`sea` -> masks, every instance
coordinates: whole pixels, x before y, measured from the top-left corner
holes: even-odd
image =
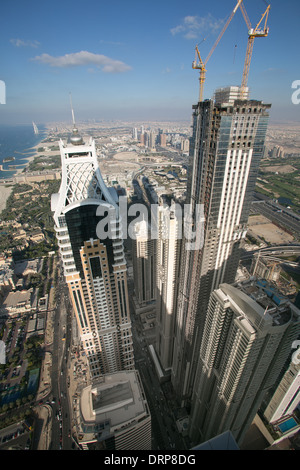
[[[8,179],[14,176],[18,169],[24,168],[28,162],[28,158],[33,156],[35,154],[35,150],[33,147],[39,143],[47,136],[47,132],[45,126],[37,124],[39,133],[35,135],[33,125],[0,125],[0,165],[2,165],[4,171],[0,171],[0,181]],[[7,162],[3,162],[3,160],[11,157],[15,158],[11,161]],[[13,166],[15,168],[9,168],[9,166]]]

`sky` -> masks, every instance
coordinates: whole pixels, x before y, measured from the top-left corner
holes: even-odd
[[[199,71],[191,69],[197,44],[204,62],[238,0],[152,0],[148,2],[141,0],[72,0],[1,0],[0,61],[0,124],[41,123],[71,121],[70,98],[71,92],[76,121],[90,120],[183,121],[191,119],[192,105],[197,103],[199,94]],[[269,36],[255,40],[248,82],[252,98],[272,103],[271,120],[275,122],[288,121],[300,122],[300,104],[292,104],[292,83],[300,79],[300,26],[300,0],[272,0],[268,22]],[[241,84],[248,37],[246,24],[239,8],[207,63],[204,98],[211,98],[215,88]],[[267,6],[266,0],[243,0],[252,26],[256,26]]]

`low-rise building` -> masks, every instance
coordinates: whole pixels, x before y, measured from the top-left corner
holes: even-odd
[[[13,292],[9,292],[7,296],[0,307],[0,316],[13,316],[21,314],[30,312],[32,306],[31,302],[32,294],[32,289],[20,291]]]
[[[80,398],[76,405],[75,418],[77,426],[77,435],[78,441],[85,450],[95,449],[122,450],[151,450],[151,416],[139,374],[136,370],[131,371],[123,371],[105,375],[95,381],[90,385],[82,389]]]

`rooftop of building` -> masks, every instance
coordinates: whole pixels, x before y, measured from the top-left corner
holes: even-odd
[[[220,286],[223,290],[244,313],[246,311],[247,319],[255,330],[265,327],[277,326],[284,325],[291,321],[295,321],[300,322],[300,311],[295,305],[291,303],[289,299],[279,292],[274,285],[263,279],[253,277],[245,281],[237,283],[233,286],[225,284]]]
[[[6,298],[3,303],[3,307],[6,308],[14,308],[23,304],[29,304],[31,300],[32,289],[28,290],[26,290],[13,292],[9,292]]]
[[[251,109],[251,113],[255,113],[263,115],[268,115],[267,111],[271,106],[271,104],[264,103],[262,100],[250,99],[250,91],[248,87],[244,91],[242,97],[242,92],[241,87],[237,86],[229,86],[225,87],[216,89],[212,99],[207,99],[202,102],[201,101],[196,105],[192,105],[193,109],[197,109],[201,102],[205,106],[205,104],[212,102],[215,107],[224,114],[240,113],[243,114],[248,112],[249,108]]]
[[[201,444],[197,445],[190,450],[240,450],[239,447],[230,431],[227,431]]]
[[[142,388],[141,382],[137,371],[123,371],[105,375],[104,376],[82,390],[80,402],[80,407],[82,423],[84,424],[83,429],[90,425],[96,427],[101,423],[105,423],[109,422],[110,429],[126,425],[142,416],[148,414],[148,410]]]

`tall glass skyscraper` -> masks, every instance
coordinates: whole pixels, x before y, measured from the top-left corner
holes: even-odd
[[[123,370],[130,370],[134,368],[132,337],[128,298],[126,265],[123,246],[121,222],[118,213],[118,197],[114,188],[107,188],[102,178],[98,164],[94,139],[90,139],[89,143],[85,144],[74,124],[73,133],[68,143],[60,142],[60,148],[62,164],[62,179],[59,193],[52,195],[51,206],[54,213],[55,228],[64,272],[77,322],[81,343],[88,357],[92,377]],[[97,227],[101,220],[104,226],[107,221],[108,236],[99,238]],[[107,213],[114,214],[114,217],[108,217]]]
[[[178,277],[180,257],[180,245],[181,219],[176,212],[176,205],[173,199],[170,205],[166,202],[158,205],[157,222],[157,230],[158,234],[157,241],[157,253],[156,264],[157,268],[156,277],[157,294],[156,305],[156,337],[155,350],[162,368],[165,374],[169,375],[171,370],[172,364],[174,337],[174,328],[176,313],[176,288]]]
[[[134,238],[132,241],[133,276],[134,279],[135,293],[139,307],[147,306],[155,301],[156,297],[155,285],[156,249],[156,243],[151,237],[151,228],[147,221],[144,220],[136,222],[134,226]]]
[[[190,160],[186,203],[191,205],[191,225],[194,231],[203,230],[203,247],[196,250],[188,250],[184,248],[185,240],[183,240],[181,267],[177,300],[177,313],[172,374],[172,382],[177,395],[186,404],[191,396],[210,293],[223,282],[230,283],[234,282],[240,256],[241,241],[245,238],[250,207],[261,158],[263,154],[270,105],[265,104],[261,101],[237,99],[237,87],[217,90],[214,100],[204,100],[193,107],[193,130],[190,148]],[[205,221],[200,226],[196,219],[197,205],[202,205]]]

